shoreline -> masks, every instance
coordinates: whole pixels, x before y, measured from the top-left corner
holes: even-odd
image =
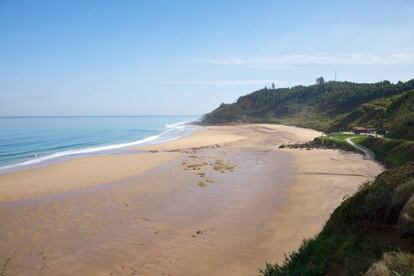
[[[196,124],[192,124],[193,121],[184,121],[166,125],[163,131],[158,134],[144,137],[138,140],[127,141],[116,143],[97,145],[84,148],[75,148],[67,150],[55,152],[22,161],[18,163],[14,163],[0,166],[0,175],[5,174],[35,169],[79,158],[103,155],[122,154],[128,153],[131,148],[161,144],[184,138],[201,129],[201,126]],[[169,131],[179,130],[179,136],[169,137],[162,137],[169,133]]]
[[[7,271],[23,274],[37,270],[47,275],[66,274],[89,275],[130,274],[159,275],[163,273],[178,275],[194,273],[200,275],[256,275],[266,262],[281,262],[285,254],[297,249],[303,238],[310,238],[319,232],[326,220],[345,195],[354,193],[362,183],[375,177],[382,169],[377,163],[365,160],[359,154],[328,150],[280,150],[277,145],[288,142],[305,142],[321,134],[316,131],[287,126],[259,124],[252,125],[208,127],[187,137],[162,144],[133,148],[136,153],[79,158],[33,170],[16,173],[7,177],[0,175],[0,236],[4,246],[0,250],[0,262],[9,259]]]

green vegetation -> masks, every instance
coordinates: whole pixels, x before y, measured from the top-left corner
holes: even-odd
[[[316,138],[314,139],[320,139],[322,144],[327,145],[329,149],[330,148],[338,148],[344,150],[351,151],[355,151],[355,148],[346,141],[347,138],[351,138],[356,144],[366,138],[366,136],[361,135],[349,134],[333,133],[328,135]]]
[[[216,160],[212,166],[215,171],[218,171],[222,173],[229,172],[233,172],[235,168],[235,164],[234,166],[231,162],[227,162],[220,160]]]
[[[398,252],[393,252],[391,253],[385,253],[382,260],[372,265],[370,269],[367,271],[366,276],[375,276],[379,275],[390,276],[395,275],[414,276],[414,256]]]
[[[396,257],[387,263],[389,267],[398,266],[400,274],[389,274],[393,275],[411,275],[406,273],[413,272],[412,254],[414,249],[413,245],[414,239],[414,220],[406,220],[407,214],[403,213],[414,209],[414,168],[411,164],[381,173],[372,184],[363,185],[355,195],[345,200],[334,212],[319,235],[315,238],[304,242],[298,251],[288,256],[282,265],[269,265],[262,273],[266,276],[291,275],[363,275],[371,266],[375,262],[379,261],[385,252],[399,251],[405,255],[392,254]]]
[[[373,183],[367,183],[354,195],[348,198],[335,210],[321,232],[313,239],[305,241],[297,251],[288,256],[283,264],[268,265],[262,274],[266,276],[291,275],[414,275],[414,166],[408,161],[414,161],[414,80],[392,84],[387,81],[371,84],[360,84],[348,82],[327,82],[318,77],[316,85],[277,89],[264,88],[242,97],[232,104],[223,104],[203,118],[203,124],[262,123],[277,123],[311,128],[330,133],[305,144],[283,145],[287,147],[310,148],[314,147],[356,150],[345,140],[351,138],[354,143],[362,145],[374,152],[377,159],[385,163],[391,169],[379,175]],[[338,133],[338,131],[350,129],[357,126],[376,129],[384,134],[387,138],[376,138],[360,135]]]
[[[387,130],[390,132],[386,135],[391,138],[409,139],[414,141],[414,90],[412,90],[398,95],[387,97],[383,97],[363,104],[351,112],[341,120],[330,127],[328,131],[344,128],[350,128],[358,126],[363,126],[377,128],[384,131]]]
[[[351,139],[355,144],[362,144],[364,140],[368,139],[366,138],[371,138],[363,135],[357,135]]]
[[[379,138],[371,138],[371,137],[358,142],[362,145],[368,148],[375,153],[376,159],[377,159],[385,164],[389,167],[396,167],[401,166],[405,164],[409,161],[414,161],[414,141],[400,140],[387,139]],[[356,141],[353,139],[354,143]]]
[[[204,181],[200,181],[196,184],[198,184],[198,186],[203,187],[207,186],[206,185]]]
[[[330,149],[339,149],[347,151],[353,151],[360,152],[358,150],[346,141],[346,139],[350,138],[356,143],[360,143],[368,137],[364,135],[349,134],[341,133],[330,133],[330,134],[317,137],[312,141],[302,144],[283,144],[278,148],[304,148],[309,149],[313,148]]]
[[[374,127],[381,130],[388,130],[390,137],[396,138],[413,139],[414,135],[414,122],[414,80],[392,84],[387,81],[371,84],[362,84],[347,82],[321,82],[317,85],[305,86],[297,86],[290,88],[271,89],[265,88],[239,98],[234,104],[223,104],[215,110],[203,117],[203,124],[256,123],[277,123],[312,128],[328,132],[332,132],[345,129],[349,129],[355,126]]]
[[[335,133],[331,133],[325,136],[315,138],[314,143],[317,145],[324,146],[328,148],[336,148],[351,151],[355,149],[351,145],[347,143],[345,139],[351,138],[354,143],[361,145],[369,149],[374,153],[377,160],[383,162],[388,168],[393,168],[405,165],[408,161],[414,161],[414,141],[390,139],[388,138],[376,138],[363,135],[349,134]]]
[[[345,139],[349,138],[356,139],[354,138],[367,137],[365,136],[356,134],[340,133],[331,133],[325,137],[329,137],[331,139],[343,141],[345,141]]]

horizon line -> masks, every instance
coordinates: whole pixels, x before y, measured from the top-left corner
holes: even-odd
[[[131,114],[127,115],[0,115],[0,118],[44,118],[51,117],[49,118],[66,117],[188,117],[203,116],[201,115],[158,115],[160,114],[154,115],[138,115]]]

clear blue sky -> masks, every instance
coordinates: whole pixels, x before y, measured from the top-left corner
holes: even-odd
[[[230,1],[226,0],[184,1],[179,0],[117,1],[92,0],[46,1],[0,0],[0,115],[81,115],[128,114],[204,114],[223,102],[232,102],[240,96],[274,82],[279,87],[313,83],[317,76],[334,79],[334,70],[338,71],[338,80],[370,82],[386,79],[396,81],[414,78],[414,0],[336,1]]]

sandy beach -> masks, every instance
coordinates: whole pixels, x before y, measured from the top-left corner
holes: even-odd
[[[365,160],[360,154],[331,150],[277,149],[281,143],[306,142],[322,134],[312,130],[286,126],[261,124],[257,125],[225,126],[208,127],[185,138],[158,145],[132,148],[130,153],[84,157],[29,170],[0,175],[0,275],[257,275],[266,262],[283,262],[284,255],[296,249],[304,238],[310,238],[317,234],[331,213],[344,197],[355,192],[361,184],[372,179],[384,169],[376,162]]]

